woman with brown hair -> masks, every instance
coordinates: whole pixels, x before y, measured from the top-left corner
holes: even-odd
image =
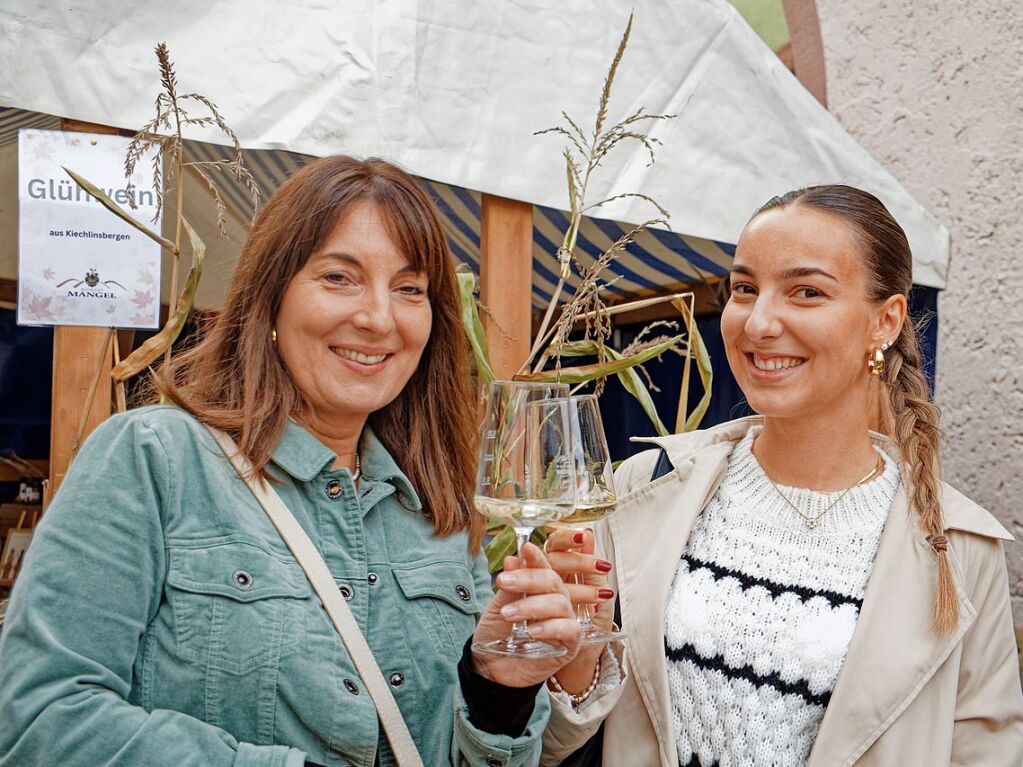
[[[608,569],[618,594],[621,622],[630,635],[623,675],[613,661],[595,665],[601,649],[586,649],[555,675],[553,709],[542,763],[625,765],[866,767],[964,765],[975,767],[1018,767],[1023,759],[1023,708],[1002,541],[1012,539],[996,519],[940,480],[938,410],[929,400],[914,326],[906,318],[913,263],[905,233],[878,199],[856,188],[834,185],[799,190],[771,200],[753,216],[738,241],[721,328],[730,367],[756,416],[699,432],[649,440],[660,448],[631,457],[618,471],[619,511],[596,529],[581,548],[560,532],[547,544],[552,565],[568,579],[584,571],[589,585],[569,588],[577,601],[596,602]],[[603,722],[602,738],[589,742],[588,762],[574,755]],[[598,614],[608,623],[612,611],[604,604]]]
[[[171,405],[149,406],[110,418],[85,443],[40,526],[14,595],[0,650],[0,762],[13,764],[262,766],[396,764],[367,686],[291,551],[206,427],[225,432],[251,467],[282,500],[329,569],[327,581],[348,603],[424,763],[431,765],[535,765],[549,706],[540,684],[577,650],[578,630],[563,583],[534,546],[527,549],[525,566],[507,562],[517,579],[515,591],[493,596],[481,543],[483,519],[472,510],[475,458],[473,397],[451,258],[434,207],[416,180],[386,161],[333,157],[311,162],[282,186],[262,211],[242,252],[222,314],[204,338],[156,374],[155,387]],[[513,602],[548,641],[567,647],[564,658],[544,661],[472,656],[469,639],[488,641],[508,631],[500,610]]]

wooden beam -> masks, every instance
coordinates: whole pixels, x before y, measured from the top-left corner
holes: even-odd
[[[59,487],[79,445],[91,431],[111,414],[112,390],[109,373],[113,365],[109,328],[56,326],[54,330],[51,421],[50,474],[44,499],[44,509]],[[64,119],[62,123],[62,130],[69,130],[114,135],[120,134],[119,129]],[[93,388],[92,402],[87,401]]]
[[[11,303],[16,303],[17,299],[17,281],[0,277],[0,302]]]
[[[135,135],[133,131],[114,127],[85,122],[68,118],[62,118],[61,123],[61,130],[72,132],[81,132],[108,135],[118,135],[124,137],[132,137]]]
[[[81,440],[110,415],[112,402],[110,372],[113,363],[108,330],[104,328],[57,326],[54,331],[50,461],[50,480],[47,491],[51,498],[59,487],[79,445],[79,429],[99,366],[103,367],[84,421]]]
[[[815,0],[782,0],[783,7],[788,28],[791,48],[791,60],[794,73],[807,90],[826,108],[827,107],[826,74],[823,44]]]
[[[533,210],[530,204],[482,194],[480,266],[481,301],[484,307],[483,316],[492,365],[497,379],[510,379],[528,357],[531,339],[531,319],[533,223]]]
[[[646,295],[634,295],[629,297],[628,301],[649,297],[664,295],[674,292],[694,292],[696,316],[703,316],[720,314],[724,304],[721,281],[717,278],[706,283],[694,284],[681,283]],[[684,329],[683,317],[670,302],[664,302],[613,315],[612,322],[616,326],[643,324],[661,320],[678,321],[680,328]],[[538,313],[533,316],[533,332],[537,333],[542,317]],[[563,307],[558,308],[551,323],[556,323],[561,314]],[[585,321],[581,320],[574,326],[574,330],[582,330]],[[610,309],[616,304],[608,304]]]
[[[721,288],[719,279],[713,282],[694,284],[680,284],[656,293],[665,294],[673,292],[693,292],[695,300],[695,314],[701,316],[720,313],[723,307],[720,294]],[[614,316],[614,323],[618,325],[644,323],[660,320],[675,320],[682,323],[683,318],[679,311],[669,301],[624,313]],[[643,298],[638,295],[632,298]]]
[[[18,482],[22,477],[31,476],[29,471],[18,466],[11,462],[0,461],[0,482]],[[26,463],[45,476],[48,475],[48,462],[44,460],[21,459]]]

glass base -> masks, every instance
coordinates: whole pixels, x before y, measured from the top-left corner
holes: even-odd
[[[528,637],[521,638],[513,636],[507,638],[483,643],[473,643],[472,651],[483,654],[509,656],[530,659],[541,659],[557,657],[567,654],[566,648],[550,644]]]
[[[581,636],[581,644],[598,644],[623,640],[629,637],[625,631],[611,631],[600,629],[590,623],[588,628],[584,626]]]

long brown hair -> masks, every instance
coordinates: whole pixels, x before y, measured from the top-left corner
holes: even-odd
[[[886,352],[881,384],[887,394],[882,400],[884,430],[894,438],[900,449],[904,475],[910,490],[910,499],[920,526],[930,539],[945,535],[940,501],[939,410],[929,399],[928,385],[921,369],[921,355],[917,333],[913,323],[907,318],[897,339]],[[846,185],[823,185],[793,191],[768,201],[754,216],[771,209],[787,206],[803,206],[833,215],[850,225],[855,232],[868,276],[868,298],[876,303],[898,294],[908,297],[912,284],[912,253],[904,231],[880,200],[867,192]],[[932,544],[939,563],[933,624],[936,633],[951,633],[959,623],[958,598],[945,545]]]
[[[460,304],[451,255],[434,205],[415,178],[385,160],[334,156],[310,162],[283,184],[260,212],[242,251],[220,317],[198,344],[179,354],[154,376],[153,389],[204,422],[229,432],[256,469],[263,470],[282,436],[289,416],[303,408],[303,399],[273,346],[271,335],[282,297],[290,281],[356,203],[372,200],[385,212],[393,237],[417,269],[426,273],[433,320],[431,335],[415,372],[396,399],[370,416],[369,424],[416,489],[440,536],[467,529],[475,552],[483,535],[483,518],[472,511],[476,439],[467,346],[460,319]]]

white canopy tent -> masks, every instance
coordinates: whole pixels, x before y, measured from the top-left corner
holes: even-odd
[[[388,157],[425,179],[554,208],[567,207],[558,139],[532,133],[560,122],[562,109],[589,127],[607,68],[631,9],[636,10],[633,34],[609,108],[613,119],[637,110],[678,115],[653,125],[651,134],[663,143],[653,166],[638,143],[611,154],[593,186],[591,200],[639,190],[657,199],[672,213],[672,230],[699,240],[733,244],[751,212],[774,194],[823,181],[848,183],[877,193],[907,230],[915,255],[914,282],[931,287],[945,287],[949,254],[948,232],[839,126],[724,0],[639,0],[601,4],[579,0],[535,0],[516,4],[393,0],[356,4],[309,3],[298,0],[185,0],[177,3],[89,0],[59,4],[7,0],[0,12],[0,105],[134,129],[150,118],[156,85],[153,45],[167,41],[183,87],[214,98],[246,147],[320,155],[340,152]],[[646,204],[626,197],[593,213],[611,220],[636,223],[650,217]],[[197,131],[191,138],[217,142],[222,136]]]

